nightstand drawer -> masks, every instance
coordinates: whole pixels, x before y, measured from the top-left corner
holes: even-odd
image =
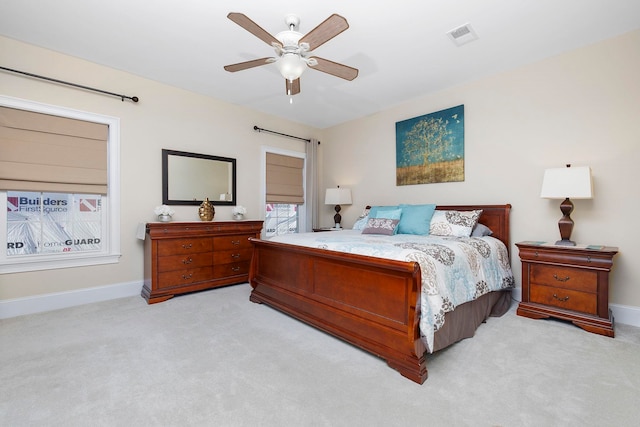
[[[530,275],[529,280],[531,284],[544,285],[556,288],[560,288],[584,292],[597,293],[598,279],[596,271],[567,267],[538,264],[532,264],[530,267]]]
[[[534,284],[530,284],[530,302],[546,305],[589,314],[597,315],[597,296],[594,294],[566,289],[561,289],[554,287]]]

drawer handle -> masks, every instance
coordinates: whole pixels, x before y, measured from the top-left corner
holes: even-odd
[[[558,294],[553,294],[553,298],[556,299],[561,302],[564,302],[569,300],[569,296],[564,296],[566,297],[560,298],[556,295]]]
[[[554,274],[553,276],[557,281],[564,282],[568,281],[571,278],[568,276],[562,277],[558,277],[557,274]]]
[[[183,274],[182,277],[183,279],[187,280],[192,278],[193,274],[194,273],[191,273],[188,275]]]
[[[236,272],[240,271],[240,267],[236,266],[237,267],[232,267],[232,271]]]
[[[234,245],[238,245],[240,244],[240,240],[233,240],[230,242]]]
[[[189,249],[192,248],[193,244],[192,246],[192,243],[188,243],[190,244],[184,244],[181,246],[185,249]]]
[[[240,254],[233,254],[230,256],[234,259],[238,259],[240,258]]]
[[[181,262],[183,262],[183,264],[189,264],[193,262],[193,259],[191,258],[187,258],[189,259],[185,259]]]

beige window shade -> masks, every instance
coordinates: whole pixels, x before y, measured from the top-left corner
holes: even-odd
[[[304,204],[303,169],[305,159],[272,153],[267,153],[266,158],[266,203]]]
[[[89,193],[94,194],[107,194],[107,151],[108,125],[61,117],[5,107],[0,107],[0,190]]]

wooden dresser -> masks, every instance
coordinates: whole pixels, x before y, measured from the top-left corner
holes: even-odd
[[[522,265],[522,300],[517,309],[517,315],[538,319],[552,317],[567,320],[588,331],[612,337],[614,336],[614,320],[608,305],[609,283],[609,273],[613,264],[613,258],[618,251],[615,247],[602,246],[584,247],[555,246],[536,242],[522,242],[517,244]]]
[[[145,249],[144,282],[141,295],[151,304],[167,300],[178,294],[213,288],[230,284],[247,282],[253,247],[248,240],[251,237],[260,237],[263,221],[213,221],[211,222],[155,222],[146,224]]]

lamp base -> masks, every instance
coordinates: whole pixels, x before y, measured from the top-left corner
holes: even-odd
[[[334,216],[335,229],[336,228],[341,228],[340,224],[341,222],[341,216],[339,212],[341,211],[341,206],[336,204],[334,208],[336,213]]]
[[[555,242],[555,245],[566,246],[576,246],[576,244],[574,241],[568,240],[563,239]]]

